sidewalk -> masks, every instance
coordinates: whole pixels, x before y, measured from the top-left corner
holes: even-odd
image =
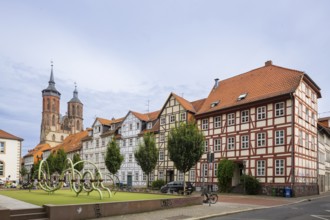
[[[240,212],[272,207],[277,206],[290,204],[305,201],[309,199],[314,199],[322,197],[330,194],[330,192],[326,194],[304,197],[292,198],[261,196],[238,195],[232,194],[219,194],[219,199],[217,203],[210,206],[207,204],[191,206],[182,208],[178,208],[158,210],[151,212],[140,213],[117,216],[99,218],[97,219],[108,220],[108,219],[115,220],[138,220],[142,219],[155,220],[188,220],[203,219],[215,216],[225,215]]]

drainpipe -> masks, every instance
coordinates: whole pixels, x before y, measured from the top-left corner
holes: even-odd
[[[291,180],[291,189],[293,193],[293,189],[295,182],[295,160],[294,156],[295,148],[295,132],[294,125],[296,115],[295,114],[295,102],[294,98],[293,93],[290,93],[290,95],[292,103],[292,119],[291,123],[292,135],[292,145],[291,158],[291,162],[292,170],[291,168],[292,173]]]

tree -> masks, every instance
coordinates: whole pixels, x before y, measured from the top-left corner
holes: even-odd
[[[155,138],[153,134],[149,132],[145,133],[143,137],[143,141],[139,143],[138,149],[135,151],[134,155],[138,165],[140,166],[143,171],[147,176],[147,189],[149,186],[149,178],[150,174],[155,168],[157,163],[158,157],[158,150],[156,147]]]
[[[21,180],[23,181],[25,176],[29,173],[25,166],[23,166],[25,165],[21,166],[21,168],[19,172],[21,176]]]
[[[51,152],[51,154],[47,157],[46,162],[47,162],[50,174],[51,176],[54,172],[55,174],[55,166],[56,168],[55,159],[55,152]]]
[[[66,163],[67,155],[64,150],[65,149],[59,149],[56,153],[54,160],[54,164],[55,166],[54,168],[57,173],[58,171],[58,174],[61,174],[67,166],[66,166],[67,164]]]
[[[219,161],[218,170],[217,176],[219,185],[220,192],[230,192],[231,188],[231,183],[234,172],[234,162],[226,158]]]
[[[198,129],[197,124],[193,121],[189,121],[191,122],[178,124],[173,128],[171,129],[169,134],[167,147],[168,149],[170,159],[173,161],[177,169],[185,174],[188,171],[199,161],[204,152],[204,136],[202,132]],[[184,192],[185,190],[185,177],[184,179]]]
[[[124,159],[124,158],[120,153],[120,149],[114,137],[113,139],[109,142],[106,153],[105,162],[106,166],[110,173],[115,174],[116,174],[120,167]]]
[[[72,160],[73,164],[74,164],[80,161],[81,161],[80,155],[77,153],[76,152],[73,156],[73,162]],[[75,166],[76,171],[77,170],[80,171],[84,168],[84,163],[82,162],[78,164]]]

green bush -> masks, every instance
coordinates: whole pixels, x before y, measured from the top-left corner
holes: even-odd
[[[242,175],[241,178],[241,182],[245,188],[245,190],[246,194],[253,195],[255,195],[259,193],[261,189],[261,185],[258,179],[253,176],[249,175]]]
[[[165,186],[165,181],[160,179],[161,180],[156,180],[152,182],[152,188],[155,189],[160,189],[164,184]]]

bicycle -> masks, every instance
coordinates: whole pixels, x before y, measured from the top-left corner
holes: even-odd
[[[210,207],[211,204],[215,204],[218,200],[218,195],[214,193],[204,192],[203,191],[202,196],[204,196],[203,204],[204,203],[208,203]]]

